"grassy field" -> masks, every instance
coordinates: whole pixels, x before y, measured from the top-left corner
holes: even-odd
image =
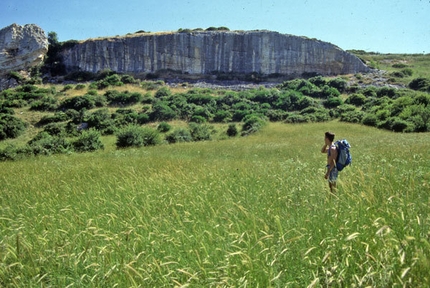
[[[104,138],[106,150],[94,153],[29,158],[21,161],[0,163],[0,286],[5,287],[248,287],[428,287],[430,283],[430,156],[429,152],[430,134],[396,134],[358,125],[330,122],[329,123],[290,125],[272,122],[256,135],[219,141],[164,145],[147,148],[120,150],[114,149],[114,137]],[[320,151],[325,130],[334,130],[339,138],[347,138],[352,145],[353,165],[340,173],[339,188],[336,195],[330,195],[324,176],[325,156]]]

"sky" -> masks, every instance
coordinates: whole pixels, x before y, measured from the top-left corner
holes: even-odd
[[[214,0],[210,1],[196,0],[34,0],[0,0],[0,29],[15,23],[20,25],[29,24],[37,24],[46,32],[56,32],[60,41],[75,40],[109,36],[123,35],[141,30],[154,32],[163,31],[175,31],[181,28],[203,28],[225,26],[233,30],[270,30],[282,33],[314,38],[334,44],[345,50],[354,49],[383,53],[430,53],[430,0],[283,0]]]

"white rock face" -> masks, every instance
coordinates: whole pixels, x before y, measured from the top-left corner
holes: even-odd
[[[299,76],[305,73],[317,73],[323,75],[337,75],[371,71],[360,59],[332,44],[317,40],[269,31],[205,31],[188,33],[159,33],[139,34],[123,37],[116,37],[100,39],[90,39],[80,43],[70,49],[63,52],[64,63],[69,70],[78,68],[85,71],[96,72],[107,69],[122,73],[143,73],[156,72],[162,70],[174,70],[183,73],[199,75],[210,74],[215,72],[230,73],[250,73],[257,72],[265,75],[276,74]]]
[[[30,24],[23,26],[13,24],[0,30],[0,76],[12,71],[26,70],[41,63],[48,50],[48,41],[47,37],[42,29],[36,25]]]

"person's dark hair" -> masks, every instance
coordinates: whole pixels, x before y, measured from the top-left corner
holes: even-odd
[[[329,141],[333,142],[335,137],[335,134],[331,132],[327,132],[326,131],[325,136]]]

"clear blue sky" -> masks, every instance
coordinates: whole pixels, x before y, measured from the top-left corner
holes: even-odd
[[[21,25],[33,23],[38,25],[47,32],[52,31],[57,32],[60,42],[72,39],[81,40],[103,36],[123,35],[141,30],[150,31],[174,31],[180,28],[206,28],[212,26],[226,26],[233,30],[245,30],[266,29],[294,35],[305,36],[330,42],[344,49],[357,49],[385,53],[430,53],[430,0],[284,0],[219,0],[215,1],[179,0],[104,0],[0,0],[0,28],[16,23]]]

